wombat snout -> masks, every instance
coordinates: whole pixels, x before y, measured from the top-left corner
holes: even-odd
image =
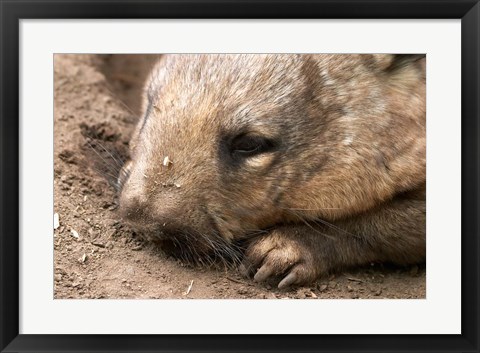
[[[155,202],[151,201],[152,195],[141,190],[141,188],[135,185],[127,184],[122,191],[120,203],[120,213],[123,219],[138,229],[142,229],[146,231],[151,231],[164,230],[169,232],[173,232],[183,227],[175,223],[175,220],[180,218],[180,211],[175,202],[170,190],[164,192],[155,194]]]
[[[198,208],[192,207],[182,202],[183,198],[182,193],[175,186],[158,188],[153,192],[149,192],[149,188],[133,183],[125,183],[120,198],[120,214],[125,222],[148,239],[156,242],[171,243],[172,247],[167,244],[169,248],[189,248],[194,248],[196,253],[207,252],[208,243],[205,234],[215,232],[215,225]]]

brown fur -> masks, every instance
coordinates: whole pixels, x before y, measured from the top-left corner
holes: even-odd
[[[139,123],[131,143],[131,160],[122,179],[121,210],[126,220],[156,237],[164,237],[187,243],[190,250],[201,256],[209,251],[219,253],[241,239],[248,239],[243,270],[260,281],[275,277],[283,278],[280,287],[307,282],[329,271],[376,261],[389,261],[402,264],[419,262],[425,260],[425,182],[426,178],[425,121],[425,59],[417,56],[371,55],[173,55],[163,58],[154,71],[146,93],[145,115]],[[274,150],[237,160],[232,157],[231,139],[243,134],[260,136],[276,141]],[[163,163],[166,156],[173,163]]]

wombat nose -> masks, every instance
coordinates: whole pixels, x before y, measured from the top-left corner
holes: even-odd
[[[167,203],[160,206],[158,204],[153,204],[151,200],[147,200],[140,195],[128,195],[122,198],[120,205],[120,210],[123,220],[141,232],[155,235],[155,239],[159,240],[172,239],[179,239],[189,237],[193,234],[197,234],[195,230],[186,224],[182,220],[181,210]],[[157,195],[159,199],[162,196]]]
[[[120,206],[119,210],[122,218],[129,222],[137,224],[146,223],[148,214],[148,199],[147,195],[140,186],[133,183],[127,183],[123,187],[121,191],[120,198]]]
[[[123,218],[128,221],[132,223],[136,223],[140,224],[142,223],[146,223],[148,214],[146,198],[139,195],[131,195],[123,193],[120,200],[120,212]]]
[[[120,213],[123,219],[141,229],[146,230],[151,230],[165,227],[165,230],[178,227],[178,225],[173,225],[172,220],[178,219],[180,210],[176,205],[174,195],[168,192],[149,194],[137,188],[126,185],[120,196]]]

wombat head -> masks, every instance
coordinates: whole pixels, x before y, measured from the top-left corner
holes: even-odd
[[[401,192],[411,189],[425,181],[425,59],[418,56],[400,55],[171,55],[163,59],[154,70],[146,90],[145,114],[139,122],[131,142],[131,158],[120,178],[121,190],[120,204],[123,216],[131,223],[156,235],[176,236],[183,233],[198,240],[198,247],[207,249],[212,239],[230,240],[243,238],[277,224],[313,219],[333,220],[355,214],[371,208]]]

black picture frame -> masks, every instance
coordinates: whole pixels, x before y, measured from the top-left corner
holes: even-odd
[[[257,0],[234,1],[218,0],[145,0],[135,1],[43,0],[31,1],[0,0],[1,30],[0,156],[0,230],[0,267],[0,346],[1,352],[212,352],[437,352],[479,352],[479,254],[478,204],[479,200],[479,106],[480,6],[477,0],[336,0]],[[299,19],[324,18],[375,18],[392,19],[401,18],[422,19],[441,18],[461,19],[462,139],[462,261],[462,303],[461,316],[462,334],[456,335],[204,335],[19,335],[19,19],[67,19],[90,18],[206,18],[295,18]]]

